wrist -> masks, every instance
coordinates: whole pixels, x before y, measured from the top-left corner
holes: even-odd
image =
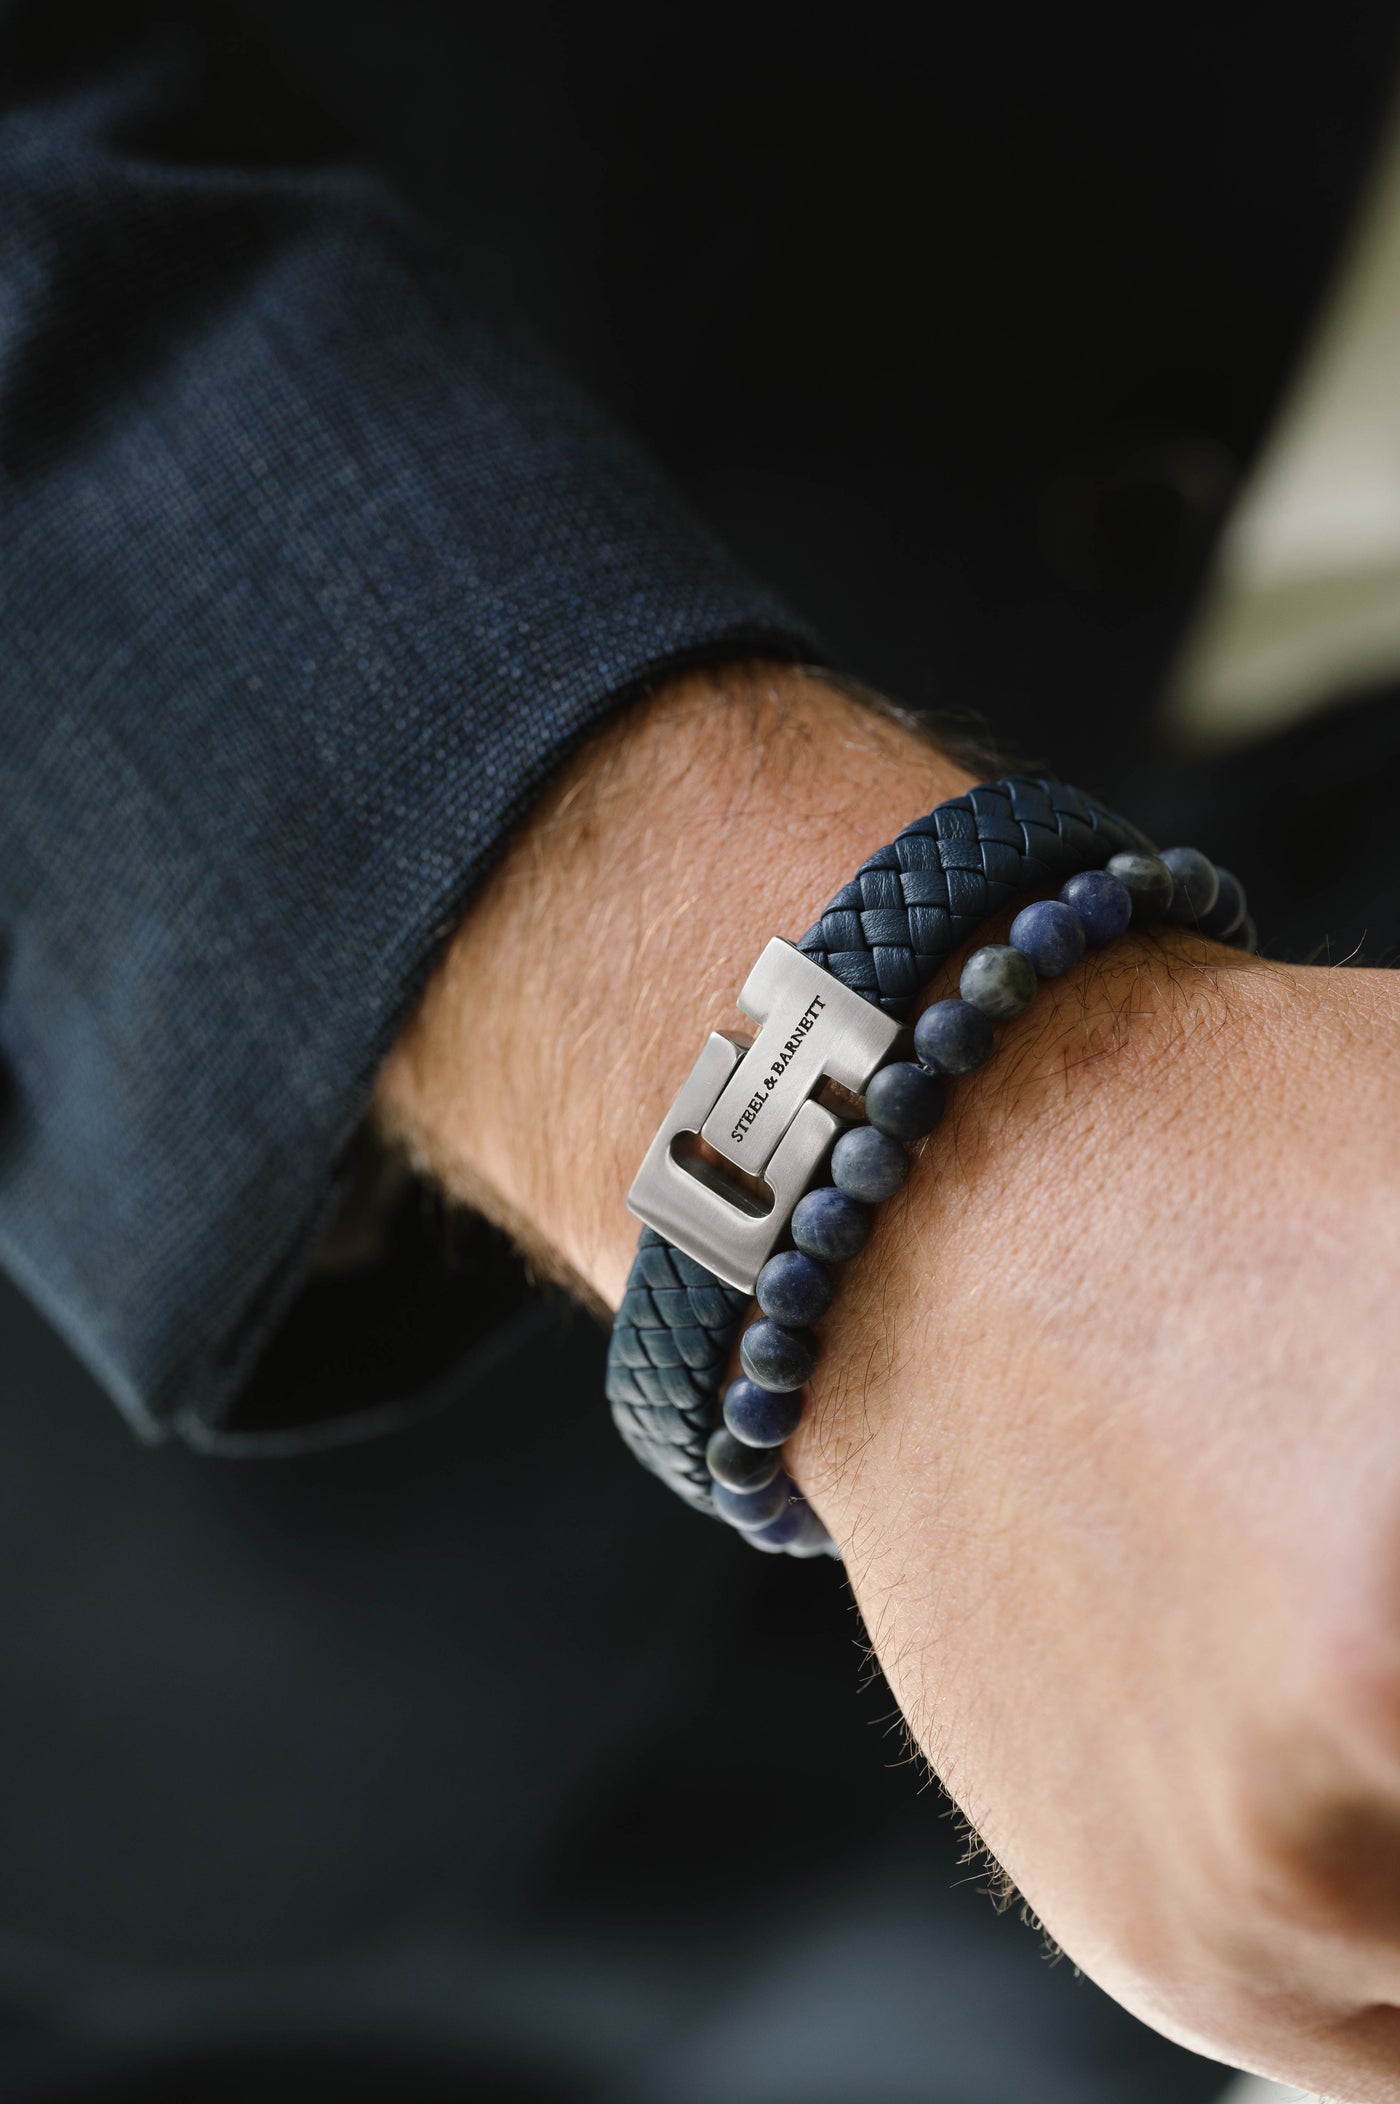
[[[877,1213],[868,1246],[843,1279],[840,1317],[811,1386],[811,1407],[786,1451],[787,1466],[844,1548],[858,1538],[863,1464],[887,1438],[914,1441],[934,1472],[948,1477],[954,1452],[974,1436],[983,1467],[989,1440],[1019,1437],[1015,1395],[1044,1383],[1042,1362],[1061,1349],[1080,1358],[1130,1331],[1149,1243],[1164,1304],[1169,1305],[1168,1272],[1180,1262],[1182,1305],[1191,1292],[1190,1257],[1200,1237],[1160,1235],[1160,1214],[1176,1202],[1183,1177],[1198,1186],[1207,1152],[1197,1142],[1187,1157],[1178,1142],[1195,1100],[1208,1091],[1213,1111],[1209,1157],[1227,1189],[1233,1091],[1267,1089],[1280,1015],[1293,989],[1290,969],[1165,926],[1134,933],[1041,987],[1032,1008],[1008,1025],[996,1058],[950,1090],[948,1114],[914,1152],[908,1181]],[[964,958],[958,954],[930,989],[932,999],[954,993]]]
[[[611,1306],[619,1297],[636,1237],[624,1194],[695,1045],[710,1029],[738,1022],[735,993],[770,933],[799,934],[833,889],[898,820],[965,789],[972,778],[906,725],[885,718],[795,667],[715,667],[675,678],[588,744],[537,807],[456,937],[380,1080],[377,1111],[442,1183],[512,1227],[540,1259]]]

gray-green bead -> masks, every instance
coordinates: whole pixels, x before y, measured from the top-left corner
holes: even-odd
[[[1153,854],[1125,851],[1111,857],[1106,865],[1106,872],[1123,883],[1132,898],[1134,922],[1164,918],[1171,907],[1175,883],[1171,870],[1161,858]]]
[[[722,1425],[711,1435],[706,1448],[706,1460],[710,1475],[716,1483],[736,1492],[751,1492],[765,1489],[778,1475],[781,1462],[780,1448],[757,1448],[740,1442]]]
[[[1208,917],[1217,902],[1219,891],[1219,880],[1214,864],[1201,851],[1188,847],[1176,847],[1164,851],[1162,859],[1172,874],[1175,889],[1169,915],[1172,921],[1185,926],[1197,926]]]
[[[967,959],[959,981],[959,991],[963,1000],[994,1021],[1007,1020],[1020,1015],[1029,1005],[1037,990],[1036,972],[1028,959],[1018,950],[1008,945],[995,944],[982,946]]]

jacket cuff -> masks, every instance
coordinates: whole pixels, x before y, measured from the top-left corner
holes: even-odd
[[[0,922],[7,940],[0,1022],[9,1098],[0,1157],[0,1256],[142,1432],[214,1440],[302,1286],[383,1059],[475,890],[554,769],[612,711],[676,668],[738,655],[820,658],[817,639],[719,549],[631,444],[550,365],[472,309],[458,284],[369,183],[274,170],[222,181],[107,149],[84,121],[45,116],[7,169],[7,230],[0,237],[18,352],[0,370],[0,406],[18,430],[0,597]],[[91,401],[91,316],[101,316],[103,397]]]

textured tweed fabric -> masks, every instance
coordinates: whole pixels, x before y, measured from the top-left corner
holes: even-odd
[[[816,642],[699,530],[641,456],[582,396],[490,317],[372,179],[329,166],[295,166],[268,131],[276,112],[219,95],[225,53],[177,10],[65,8],[0,3],[0,395],[4,553],[0,569],[0,1057],[7,1075],[0,1185],[0,1256],[144,1434],[172,1425],[210,1445],[294,1292],[381,1061],[465,903],[553,768],[606,713],[669,668],[741,652],[818,655]]]

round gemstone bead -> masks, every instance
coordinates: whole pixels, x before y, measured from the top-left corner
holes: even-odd
[[[753,1491],[734,1491],[716,1482],[712,1494],[715,1511],[732,1525],[746,1530],[765,1527],[785,1512],[793,1492],[793,1485],[787,1476],[779,1472],[768,1485]]]
[[[1231,945],[1248,954],[1256,954],[1259,947],[1257,928],[1251,916],[1247,913],[1239,927],[1229,939]]]
[[[751,1538],[757,1546],[786,1549],[805,1535],[810,1510],[805,1501],[798,1496],[770,1522],[752,1532]]]
[[[800,1250],[781,1252],[768,1260],[759,1272],[755,1285],[755,1294],[761,1313],[783,1324],[804,1325],[817,1321],[828,1309],[832,1295],[832,1282],[829,1274],[820,1263]]]
[[[1008,1020],[1023,1013],[1034,996],[1037,984],[1035,972],[1024,955],[1010,945],[983,945],[968,958],[960,977],[959,988],[962,999],[992,1020]]]
[[[1199,927],[1215,906],[1219,891],[1219,880],[1215,867],[1203,853],[1190,847],[1176,847],[1164,851],[1162,859],[1172,874],[1174,885],[1173,899],[1169,912],[1170,919],[1179,924]]]
[[[991,1021],[981,1008],[963,999],[947,999],[934,1003],[920,1015],[914,1029],[914,1044],[919,1060],[935,1074],[954,1077],[971,1073],[984,1063],[993,1049],[994,1036]]]
[[[912,1141],[923,1137],[937,1126],[944,1109],[944,1091],[941,1079],[915,1062],[894,1062],[879,1070],[868,1085],[865,1096],[866,1114],[874,1128],[897,1140]]]
[[[815,1512],[808,1508],[803,1529],[796,1537],[784,1545],[788,1554],[804,1559],[822,1555],[834,1557],[838,1554],[835,1542]]]
[[[844,1262],[855,1256],[864,1246],[869,1234],[870,1217],[866,1207],[848,1193],[831,1184],[811,1190],[799,1200],[792,1217],[790,1229],[794,1243],[804,1253],[827,1263]]]
[[[1174,889],[1174,882],[1170,867],[1157,855],[1132,851],[1125,851],[1110,857],[1105,871],[1124,885],[1131,897],[1133,918],[1139,921],[1161,919],[1170,910]]]
[[[726,1392],[723,1408],[724,1425],[740,1444],[757,1449],[779,1448],[796,1429],[802,1417],[803,1401],[800,1393],[777,1393],[748,1378],[740,1377],[731,1382]]]
[[[1238,879],[1227,869],[1217,866],[1218,893],[1215,905],[1199,922],[1201,932],[1216,939],[1228,941],[1233,938],[1247,917],[1248,909],[1245,892]]]
[[[1011,925],[1010,936],[1012,944],[1026,956],[1040,978],[1058,977],[1073,967],[1083,955],[1086,940],[1084,924],[1077,913],[1059,900],[1040,900],[1020,911]]]
[[[769,1318],[761,1317],[744,1331],[740,1341],[740,1361],[746,1375],[761,1387],[778,1392],[788,1392],[800,1388],[809,1377],[817,1361],[818,1349],[816,1338],[806,1329],[788,1327]]]
[[[766,1488],[779,1472],[780,1456],[777,1448],[758,1448],[739,1442],[729,1430],[721,1426],[711,1435],[706,1448],[706,1459],[710,1474],[716,1483],[731,1491],[752,1492]]]
[[[868,1204],[879,1203],[892,1196],[905,1180],[908,1170],[908,1158],[901,1143],[870,1125],[844,1132],[833,1149],[831,1167],[836,1184],[854,1198]]]
[[[1126,930],[1131,920],[1133,907],[1132,897],[1125,885],[1106,871],[1083,871],[1071,877],[1061,889],[1060,898],[1080,919],[1088,948],[1101,948],[1119,938]]]

